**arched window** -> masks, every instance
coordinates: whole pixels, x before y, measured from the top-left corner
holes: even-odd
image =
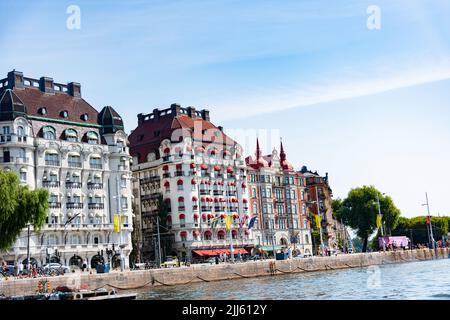
[[[98,144],[98,137],[97,133],[93,131],[88,131],[86,135],[87,141],[90,144]]]
[[[20,126],[18,126],[17,129],[17,136],[19,137],[23,137],[25,136],[25,132],[24,127]]]
[[[47,241],[47,245],[56,245],[60,244],[58,242],[58,237],[56,235],[50,234],[49,236],[48,234]]]
[[[77,132],[73,129],[66,129],[65,132],[65,140],[73,142],[77,142],[78,141],[78,137]]]
[[[44,126],[42,130],[43,130],[43,138],[49,140],[55,140],[56,138],[56,131],[53,127],[49,126]]]

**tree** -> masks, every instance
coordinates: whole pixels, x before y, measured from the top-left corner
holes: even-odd
[[[43,189],[29,190],[28,186],[21,186],[17,175],[12,172],[7,172],[0,170],[0,250],[7,250],[13,245],[23,229],[30,223],[36,231],[39,231],[45,222],[48,210],[48,200],[49,194],[47,190]]]
[[[428,227],[427,222],[427,216],[418,216],[408,219],[409,218],[400,217],[396,228],[392,230],[392,235],[397,236],[407,236],[411,238],[413,244],[420,244],[424,245],[429,243]],[[443,236],[446,237],[449,229],[450,217],[432,217],[431,221],[433,228],[433,236],[436,241],[440,240]]]
[[[348,194],[347,198],[343,200],[341,204],[338,201],[333,203],[337,210],[335,214],[338,218],[342,220],[344,224],[349,226],[356,231],[357,235],[361,238],[363,242],[362,251],[366,253],[369,236],[378,228],[376,223],[378,211],[377,193],[379,198],[382,215],[383,215],[382,222],[388,232],[396,227],[400,214],[400,210],[395,206],[391,197],[382,195],[374,186],[363,186],[363,187],[352,189]]]

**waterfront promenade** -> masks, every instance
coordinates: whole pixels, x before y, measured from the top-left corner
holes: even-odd
[[[114,272],[103,274],[95,274],[79,273],[56,277],[42,278],[12,279],[0,282],[0,294],[8,296],[31,294],[35,293],[40,281],[48,279],[52,288],[63,286],[76,289],[82,288],[92,290],[100,288],[114,288],[118,290],[135,290],[157,286],[172,286],[200,282],[207,282],[231,279],[237,279],[257,277],[341,269],[366,267],[366,266],[449,258],[449,248],[441,248],[434,250],[426,249],[352,254],[324,257],[318,257],[277,261],[273,260],[251,261],[243,263],[211,265],[193,265],[186,267],[119,272]]]

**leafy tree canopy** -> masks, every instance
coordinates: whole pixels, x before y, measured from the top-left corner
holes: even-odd
[[[21,186],[18,177],[15,173],[0,170],[0,250],[6,250],[12,246],[20,234],[21,230],[29,224],[33,226],[36,231],[40,230],[44,223],[47,215],[49,194],[46,189],[29,190],[28,186]]]

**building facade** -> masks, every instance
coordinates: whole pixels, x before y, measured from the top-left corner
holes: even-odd
[[[332,190],[329,185],[328,174],[321,176],[316,172],[309,171],[305,165],[299,173],[304,175],[306,183],[307,206],[310,217],[315,217],[318,213],[320,218],[322,231],[322,243],[330,250],[337,249],[342,246],[343,242],[348,241],[349,235],[345,227],[340,222],[335,219],[332,208]],[[320,244],[319,242],[315,247],[319,251]]]
[[[287,160],[282,142],[280,148],[280,155],[275,148],[272,153],[263,157],[257,140],[256,155],[246,158],[248,174],[248,190],[250,201],[250,214],[257,216],[257,222],[253,231],[256,244],[264,251],[270,252],[291,248],[294,255],[301,254],[312,255],[312,241],[306,205],[305,180],[302,174],[295,171],[293,167]]]
[[[192,107],[184,108],[174,103],[170,108],[162,110],[155,109],[151,114],[138,114],[138,126],[130,135],[131,154],[133,158],[133,188],[136,212],[139,217],[141,234],[136,238],[141,239],[140,249],[143,260],[157,260],[161,250],[162,261],[166,256],[175,255],[184,260],[193,261],[223,253],[230,253],[230,244],[234,247],[235,253],[249,253],[254,244],[251,232],[247,228],[249,217],[246,181],[246,167],[240,145],[223,133],[223,128],[217,127],[210,122],[209,111],[205,110],[199,111]],[[225,215],[233,215],[233,222],[229,233],[225,227]],[[160,227],[158,242],[158,223]]]
[[[25,229],[12,248],[2,254],[5,260],[11,262],[26,261],[28,242],[30,253],[30,262],[40,265],[50,261],[69,265],[80,266],[85,259],[92,268],[99,262],[111,260],[116,267],[120,260],[120,247],[127,266],[127,257],[131,250],[132,215],[130,159],[127,136],[123,129],[122,119],[112,107],[105,107],[99,112],[81,97],[81,87],[79,83],[60,84],[47,77],[36,79],[24,77],[22,72],[13,71],[8,73],[7,78],[0,80],[0,169],[17,172],[20,178],[20,182],[33,188],[46,188],[50,192],[48,217],[44,226],[39,233],[31,228],[30,237]],[[114,233],[113,220],[114,214],[121,214],[123,223],[121,233]]]

